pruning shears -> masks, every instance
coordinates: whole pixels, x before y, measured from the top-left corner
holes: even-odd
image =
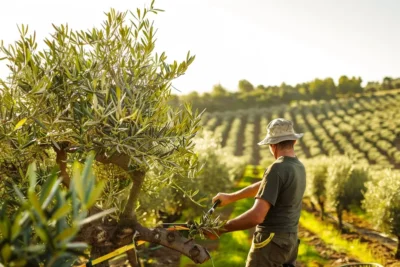
[[[217,199],[216,203],[215,201],[212,207],[207,211],[208,216],[211,216],[213,212],[214,212],[218,205],[220,205],[221,201],[220,199]]]
[[[191,226],[194,223],[189,221],[190,222],[184,223],[164,223],[163,222],[162,227],[165,228],[173,230],[189,230]],[[212,207],[205,213],[205,216],[211,216],[217,207],[219,205],[220,205],[221,202],[218,198],[218,200],[214,202]]]

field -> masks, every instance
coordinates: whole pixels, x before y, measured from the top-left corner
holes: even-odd
[[[271,158],[268,152],[262,147],[257,146],[256,142],[262,140],[266,133],[266,126],[272,118],[282,117],[293,121],[296,131],[305,133],[304,137],[299,141],[299,146],[296,152],[299,158],[311,158],[321,155],[331,155],[346,154],[357,161],[370,164],[377,168],[400,168],[400,116],[399,112],[400,104],[400,94],[386,94],[367,97],[360,97],[353,99],[343,99],[327,101],[317,101],[307,102],[286,106],[253,110],[253,109],[229,112],[205,114],[203,120],[204,128],[221,134],[222,138],[221,144],[231,149],[234,155],[243,156],[250,164],[257,165]]]
[[[271,108],[210,113],[206,113],[203,119],[204,129],[221,135],[221,145],[234,155],[239,156],[249,164],[243,179],[237,184],[239,188],[259,179],[264,169],[273,159],[267,147],[259,147],[256,143],[264,138],[268,122],[273,118],[282,117],[293,121],[297,132],[306,133],[296,147],[296,155],[310,165],[323,155],[329,159],[339,155],[345,155],[358,165],[367,166],[369,171],[378,173],[386,169],[390,169],[396,172],[400,167],[400,94],[393,92],[387,94],[364,96],[355,98],[326,101],[315,101]],[[374,262],[389,266],[400,266],[400,261],[393,258],[398,244],[396,237],[376,228],[371,217],[362,208],[353,206],[343,214],[344,230],[338,229],[338,219],[333,207],[328,205],[324,220],[321,220],[321,210],[312,197],[311,189],[306,194],[300,225],[299,235],[302,240],[299,255],[299,265],[304,266],[339,266],[346,263],[365,262]],[[229,263],[229,266],[243,266],[247,251],[251,243],[251,230],[250,233],[236,234],[230,237],[222,237],[218,249],[213,252],[215,266]],[[241,202],[235,205],[233,211],[222,211],[227,216],[233,216],[253,204]],[[246,247],[243,253],[234,248],[238,242]],[[186,260],[182,260],[181,266],[191,266]],[[247,240],[243,245],[243,236]],[[207,266],[213,266],[210,262]],[[211,248],[215,248],[215,243]]]

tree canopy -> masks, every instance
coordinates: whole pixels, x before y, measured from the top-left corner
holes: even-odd
[[[206,250],[183,237],[176,237],[175,242],[168,240],[166,230],[144,228],[139,222],[136,212],[138,198],[149,171],[156,174],[151,176],[158,185],[173,186],[176,180],[193,177],[197,172],[197,158],[193,151],[193,139],[200,127],[200,114],[193,112],[189,104],[174,108],[167,104],[171,96],[171,82],[185,72],[194,59],[190,54],[180,63],[168,60],[165,53],[154,53],[156,28],[148,17],[162,11],[154,8],[153,2],[149,8],[139,9],[134,12],[118,12],[112,9],[101,26],[83,31],[72,30],[66,25],[53,25],[54,33],[44,40],[45,48],[39,49],[35,34],[29,34],[28,25],[19,27],[20,39],[8,47],[1,43],[0,49],[1,57],[6,61],[10,72],[7,80],[0,80],[0,159],[1,183],[11,182],[26,186],[24,171],[32,161],[37,160],[37,173],[47,173],[49,166],[57,165],[63,186],[71,187],[72,162],[83,161],[89,153],[94,153],[96,177],[107,182],[113,178],[121,181],[119,187],[130,186],[129,196],[118,215],[84,227],[79,237],[91,244],[94,257],[131,242],[134,234],[138,238],[171,247],[190,257],[196,262],[203,262],[209,258]],[[13,200],[15,196],[2,191],[2,201]],[[107,207],[97,206],[88,212],[92,214]],[[129,253],[130,264],[135,264],[135,257]],[[94,237],[102,234],[108,238],[100,239]]]

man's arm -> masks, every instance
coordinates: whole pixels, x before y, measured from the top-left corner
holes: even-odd
[[[257,198],[252,208],[235,218],[228,221],[221,230],[218,231],[218,236],[213,233],[209,232],[204,232],[208,239],[216,239],[222,234],[234,231],[243,230],[249,229],[263,222],[271,206],[270,203],[263,199]]]
[[[263,222],[271,206],[270,203],[263,199],[257,198],[252,208],[235,218],[227,222],[224,227],[225,231],[222,232],[230,232],[240,230],[245,230],[253,227]]]
[[[218,200],[222,201],[221,202],[220,206],[224,206],[231,203],[244,198],[255,197],[259,189],[261,182],[261,181],[258,182],[253,184],[233,193],[219,193],[212,199],[213,203],[217,201]]]

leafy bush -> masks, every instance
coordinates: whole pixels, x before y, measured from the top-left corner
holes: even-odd
[[[59,176],[56,168],[49,173],[41,173],[48,177],[41,186],[38,182],[38,175],[37,164],[33,163],[29,165],[27,173],[23,178],[30,182],[25,194],[14,184],[10,198],[2,203],[0,210],[0,262],[7,266],[71,266],[78,256],[84,254],[84,250],[88,247],[86,243],[76,242],[75,238],[82,226],[113,211],[113,209],[87,218],[88,212],[102,192],[104,183],[96,184],[92,168],[94,154],[91,154],[83,167],[78,161],[73,164],[71,185],[69,189],[63,189],[60,185],[62,180]]]
[[[329,188],[328,193],[328,200],[331,206],[335,207],[339,222],[339,228],[343,230],[342,212],[349,209],[351,204],[359,206],[363,198],[363,192],[365,189],[365,183],[368,179],[368,172],[363,166],[355,166],[353,162],[347,157],[336,157],[330,160],[331,163],[328,169],[328,175],[327,188]]]
[[[399,240],[396,256],[397,259],[400,259],[400,172],[391,170],[387,170],[373,173],[373,179],[366,184],[367,189],[365,194],[365,198],[363,201],[363,206],[367,212],[371,215],[371,219],[375,222],[376,226],[388,233],[394,234]]]
[[[307,191],[310,196],[312,200],[317,201],[321,211],[321,219],[325,218],[324,217],[325,209],[325,205],[327,197],[327,193],[326,186],[328,175],[328,169],[331,159],[324,157],[313,159],[309,159],[305,162],[307,174],[307,187],[308,187]]]

